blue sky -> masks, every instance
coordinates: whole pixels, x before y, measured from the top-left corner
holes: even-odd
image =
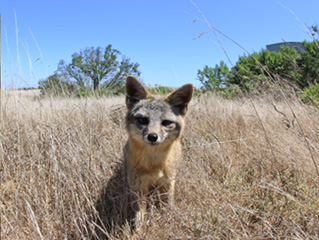
[[[187,83],[200,84],[196,79],[198,69],[202,69],[205,65],[214,66],[223,60],[231,66],[223,50],[224,47],[233,65],[245,51],[220,34],[212,32],[195,6],[188,0],[92,0],[88,1],[74,0],[49,0],[45,1],[27,0],[2,0],[0,5],[1,15],[1,75],[2,87],[36,87],[39,79],[43,79],[54,73],[57,68],[58,61],[62,59],[69,63],[72,54],[88,47],[104,47],[110,44],[131,60],[140,64],[141,78],[146,85],[178,86]],[[221,1],[209,0],[193,0],[205,16],[210,25],[227,35],[250,52],[259,51],[268,44],[286,41],[295,41],[312,40],[306,28],[319,23],[319,0],[313,0],[225,0]],[[202,32],[207,33],[197,39]]]

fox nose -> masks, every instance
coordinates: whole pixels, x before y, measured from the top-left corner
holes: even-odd
[[[154,133],[149,133],[151,134],[148,134],[147,138],[151,143],[155,143],[157,141],[158,137],[158,135]]]

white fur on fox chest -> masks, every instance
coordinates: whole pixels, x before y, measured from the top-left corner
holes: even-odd
[[[128,171],[128,176],[130,180],[129,182],[130,186],[133,190],[138,191],[143,189],[146,190],[150,188],[148,187],[157,187],[169,182],[171,182],[169,181],[175,177],[173,173],[171,171],[170,174],[172,175],[168,175],[166,171],[161,169],[155,170],[148,172],[141,172],[131,166],[131,168],[129,172]]]
[[[159,186],[163,184],[169,180],[168,176],[165,176],[163,172],[164,171],[158,170],[160,171],[153,172],[149,174],[144,174],[139,177],[139,178],[141,182],[141,186],[140,186],[143,190],[143,188],[147,188],[151,186]]]

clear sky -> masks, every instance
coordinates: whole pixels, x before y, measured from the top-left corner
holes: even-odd
[[[227,59],[224,49],[227,53],[232,63],[236,62],[239,56],[244,55],[244,50],[217,32],[211,31],[198,10],[189,0],[50,0],[43,1],[36,0],[2,0],[0,4],[1,16],[1,75],[2,87],[12,86],[17,87],[36,87],[39,79],[43,79],[54,73],[57,68],[58,62],[62,59],[69,63],[72,54],[88,47],[104,47],[110,44],[133,62],[139,62],[142,80],[146,85],[177,86],[187,83],[200,84],[196,79],[198,69],[202,69],[205,65],[214,66],[223,59],[230,68],[231,64]],[[306,28],[319,23],[319,0],[218,0],[193,0],[205,16],[210,25],[222,32],[250,52],[259,51],[268,44],[286,41],[295,41],[312,40]],[[202,32],[206,33],[199,38]]]

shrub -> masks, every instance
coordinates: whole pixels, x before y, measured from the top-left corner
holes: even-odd
[[[85,97],[91,97],[95,96],[96,97],[103,96],[118,95],[123,92],[117,92],[119,91],[114,92],[106,89],[100,89],[98,90],[90,90],[82,91],[78,91],[75,95],[80,98]]]
[[[304,89],[304,91],[301,95],[301,99],[304,103],[309,104],[314,106],[319,107],[319,84],[317,83],[315,84],[310,86]]]
[[[78,87],[72,82],[66,81],[61,75],[57,74],[53,74],[46,79],[44,80],[40,80],[39,83],[39,88],[42,96],[46,95],[53,96],[70,96],[74,94],[78,89]]]
[[[150,93],[157,94],[166,94],[172,92],[173,90],[172,88],[160,86],[155,86],[157,87],[152,87],[148,88],[148,90]]]

